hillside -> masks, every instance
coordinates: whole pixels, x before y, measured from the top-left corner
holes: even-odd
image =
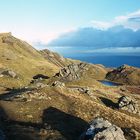
[[[124,66],[121,66],[107,73],[106,78],[109,80],[123,84],[134,85],[140,85],[140,69],[138,68],[126,65],[122,65]]]
[[[25,42],[12,36],[11,33],[0,34],[0,139],[5,140],[72,140],[76,140],[78,139],[83,140],[82,138],[92,123],[94,125],[99,123],[98,134],[96,128],[92,130],[95,132],[94,140],[100,140],[96,137],[104,138],[107,137],[107,140],[114,140],[119,137],[122,140],[140,140],[140,91],[139,86],[134,83],[136,79],[132,79],[131,85],[127,85],[127,82],[123,82],[124,85],[112,86],[108,86],[101,83],[100,80],[104,80],[109,74],[111,69],[99,64],[98,65],[85,63],[80,61],[68,59],[48,50],[38,51]],[[140,74],[139,69],[128,66],[125,66],[126,68],[133,69],[134,73]],[[109,120],[107,121],[101,121],[95,124],[98,116],[102,120]],[[123,70],[117,71],[117,75],[121,74]],[[129,76],[130,72],[129,72],[124,75]],[[113,81],[120,82],[115,80]]]
[[[39,51],[35,50],[32,46],[27,43],[12,36],[11,33],[2,33],[4,34],[0,34],[0,69],[1,71],[6,70],[11,70],[18,74],[19,79],[14,79],[7,77],[1,77],[0,80],[1,86],[8,87],[13,87],[17,86],[18,88],[21,84],[21,87],[24,83],[25,85],[29,83],[34,75],[39,74],[43,74],[48,76],[52,76],[55,71],[56,73],[59,69],[60,68],[52,63],[51,63],[42,56]]]

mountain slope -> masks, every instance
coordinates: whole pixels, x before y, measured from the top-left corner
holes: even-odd
[[[50,76],[52,76],[55,71],[56,73],[59,69],[59,67],[50,62],[42,56],[39,51],[35,50],[32,46],[27,43],[12,36],[11,33],[2,33],[4,34],[0,34],[0,69],[3,70],[11,70],[18,74],[19,79],[15,79],[7,77],[2,77],[0,78],[1,86],[10,87],[14,86],[18,86],[29,83],[34,75],[39,74],[44,74]]]

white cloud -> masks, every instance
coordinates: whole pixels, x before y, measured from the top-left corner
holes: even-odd
[[[133,48],[135,47],[119,47],[117,48],[105,48],[99,49],[89,50],[83,51],[86,53],[140,53],[140,48],[139,47]]]
[[[100,21],[92,20],[91,22],[93,26],[93,27],[101,29],[105,29],[104,30],[114,26],[121,25],[125,27],[125,28],[129,28],[135,30],[136,30],[140,29],[140,10],[136,11],[132,13],[129,14],[116,17],[111,21],[110,22]]]

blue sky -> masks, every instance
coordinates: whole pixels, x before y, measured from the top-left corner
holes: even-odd
[[[43,42],[47,42],[59,36],[60,34],[74,30],[78,28],[90,26],[95,26],[98,28],[107,28],[113,24],[119,23],[123,20],[130,15],[135,15],[140,13],[140,0],[0,0],[0,32],[12,32],[16,36],[31,43],[40,41]]]

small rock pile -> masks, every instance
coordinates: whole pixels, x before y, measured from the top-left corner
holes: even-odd
[[[59,71],[60,72],[56,74],[55,77],[58,77],[63,79],[64,80],[70,81],[80,79],[82,75],[85,70],[88,70],[88,65],[85,63],[81,63],[77,64],[71,64],[66,67],[65,67]]]
[[[120,97],[118,101],[118,105],[119,109],[125,110],[131,113],[140,115],[139,107],[137,101],[131,98],[132,97],[125,96],[121,96],[123,97]]]
[[[103,119],[104,118],[97,118],[92,121],[90,126],[84,134],[82,134],[82,137],[81,135],[80,140],[126,140],[124,136],[123,131],[117,126],[112,124],[108,121]]]

